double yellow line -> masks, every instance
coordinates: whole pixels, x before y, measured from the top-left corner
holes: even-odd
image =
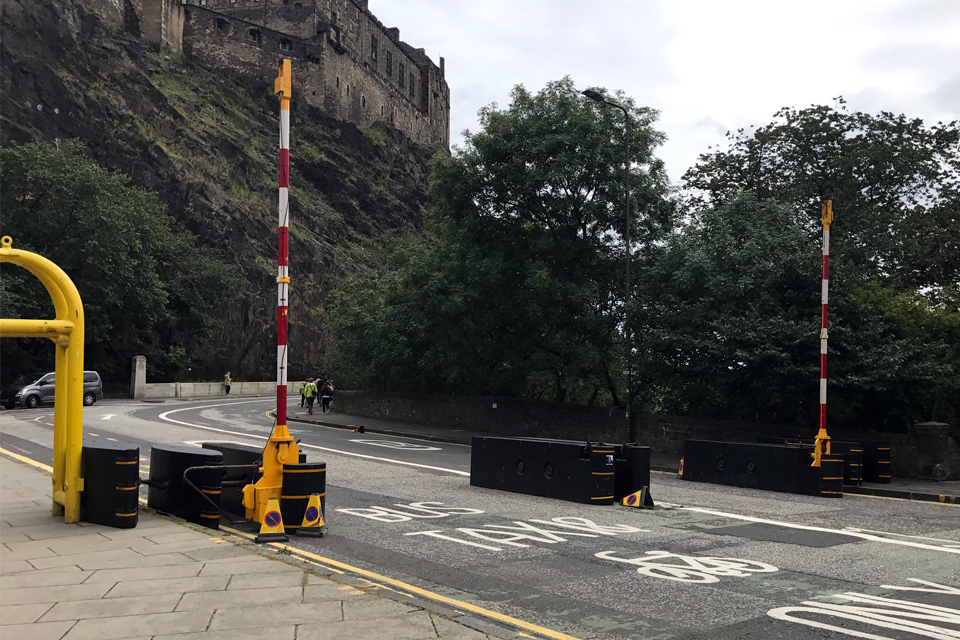
[[[466,602],[454,599],[386,576],[344,563],[326,558],[308,551],[278,543],[268,543],[270,546],[310,564],[333,570],[337,573],[347,573],[363,577],[375,582],[412,594],[490,619],[555,640],[580,640],[575,637]],[[0,448],[1,454],[52,474],[52,467],[15,453]],[[220,526],[220,530],[247,540],[253,540],[255,536],[229,527]],[[146,502],[141,497],[140,502]]]

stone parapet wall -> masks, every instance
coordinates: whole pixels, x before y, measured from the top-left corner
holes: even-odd
[[[338,391],[336,399],[337,411],[354,415],[507,436],[539,437],[619,443],[629,441],[629,430],[623,411],[558,403],[512,398],[391,393],[368,391]],[[655,451],[681,453],[686,439],[738,442],[753,442],[759,436],[769,436],[811,439],[816,433],[816,426],[804,430],[794,426],[774,425],[657,414],[640,414],[635,416],[639,429],[639,444],[649,446]],[[834,439],[870,442],[888,442],[891,446],[892,474],[901,477],[921,477],[944,480],[960,477],[960,446],[946,435],[946,427],[936,427],[920,424],[911,434],[841,431],[829,432]]]

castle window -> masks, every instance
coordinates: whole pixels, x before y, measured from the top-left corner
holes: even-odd
[[[371,37],[370,46],[370,57],[372,61],[377,61],[378,57],[378,41],[376,37]]]
[[[383,116],[384,114],[384,107],[385,106],[381,105],[380,110],[380,115]]]
[[[230,0],[231,5],[232,4],[236,4],[237,0]]]
[[[338,14],[336,11],[332,11],[331,14],[331,23],[336,24],[338,20]]]
[[[409,95],[411,99],[415,98],[415,76],[411,71],[409,78]]]
[[[392,51],[386,51],[385,56],[385,72],[388,77],[392,76]]]
[[[296,2],[294,5],[296,9],[302,9],[302,3],[300,2]]]
[[[336,87],[339,88],[340,86],[340,80],[339,76],[336,76]]]
[[[366,109],[366,101],[365,96],[362,96],[361,99],[361,104],[362,108]]]
[[[262,43],[262,34],[259,30],[255,28],[251,28],[248,32],[250,39],[254,42],[258,43]]]
[[[208,2],[208,0],[200,0],[199,3],[200,6],[207,6]]]
[[[229,34],[231,31],[231,27],[230,23],[226,20],[221,18],[215,19],[215,24],[217,31]]]
[[[284,38],[280,38],[279,44],[280,50],[284,51],[288,51],[292,50],[292,44],[293,44],[291,40]]]
[[[405,70],[404,66],[401,62],[398,66],[398,86],[402,89],[405,85]]]

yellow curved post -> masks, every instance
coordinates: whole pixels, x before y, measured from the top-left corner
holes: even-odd
[[[84,318],[81,298],[71,279],[53,262],[37,254],[12,248],[12,239],[6,235],[0,242],[0,262],[10,262],[25,268],[41,281],[53,301],[56,318],[48,320],[0,319],[0,337],[47,337],[56,343],[53,484],[53,515],[63,514],[66,524],[80,521],[80,493],[83,489],[83,481],[80,475],[82,444],[82,412],[84,341]]]

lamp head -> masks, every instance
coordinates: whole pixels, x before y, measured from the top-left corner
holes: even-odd
[[[601,103],[606,101],[606,97],[602,94],[596,91],[589,89],[582,91],[582,95],[583,95],[592,100]]]

